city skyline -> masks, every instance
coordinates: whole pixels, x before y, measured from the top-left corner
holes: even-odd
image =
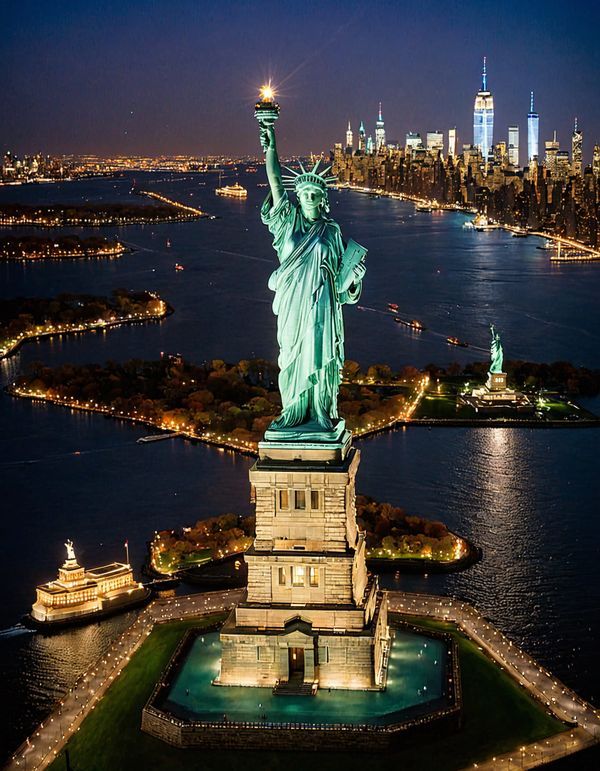
[[[434,23],[409,12],[412,4],[376,3],[369,13],[357,4],[347,5],[343,16],[328,2],[312,10],[312,54],[305,54],[302,11],[291,4],[262,3],[250,10],[233,3],[199,5],[181,1],[175,15],[161,2],[141,14],[139,2],[107,3],[99,9],[91,4],[46,6],[30,2],[7,11],[5,21],[7,32],[0,44],[0,62],[7,79],[0,135],[1,149],[18,153],[179,154],[256,153],[250,120],[258,85],[270,77],[278,90],[284,116],[280,140],[282,152],[297,153],[326,150],[339,138],[339,122],[364,120],[373,137],[379,100],[383,106],[388,141],[402,138],[409,130],[445,131],[456,125],[460,147],[472,133],[473,98],[483,55],[487,56],[490,83],[495,99],[495,133],[504,140],[505,127],[517,124],[525,137],[529,96],[533,89],[540,118],[540,147],[556,128],[561,145],[568,146],[575,114],[584,134],[583,157],[589,162],[594,144],[600,140],[600,105],[590,98],[600,65],[592,17],[600,12],[577,3],[569,7],[569,27],[562,25],[559,4],[530,3],[525,10],[509,2],[490,26],[488,12],[471,14],[468,5],[438,4]],[[306,120],[307,108],[319,110],[320,121]],[[455,25],[448,41],[448,25],[461,19],[470,23]],[[267,67],[263,56],[267,40],[269,52]],[[40,45],[32,46],[32,28]],[[248,37],[250,27],[263,33]],[[365,23],[374,34],[364,35]]]

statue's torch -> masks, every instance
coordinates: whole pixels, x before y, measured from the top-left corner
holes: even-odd
[[[261,131],[261,137],[268,127],[272,127],[279,116],[280,109],[279,105],[275,102],[275,93],[270,84],[261,87],[259,100],[255,103],[255,116],[259,124]],[[265,147],[263,142],[263,151],[265,151]]]

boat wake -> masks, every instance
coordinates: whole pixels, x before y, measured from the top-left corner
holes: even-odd
[[[8,638],[18,636],[25,634],[33,634],[36,630],[30,629],[19,623],[9,628],[0,631],[0,639],[4,638]]]

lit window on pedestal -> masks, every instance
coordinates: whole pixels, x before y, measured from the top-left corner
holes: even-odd
[[[319,583],[319,572],[317,567],[308,567],[309,582],[310,587],[318,587]]]
[[[304,490],[294,490],[294,502],[295,500],[294,506],[296,510],[306,510],[306,494]]]
[[[305,568],[302,566],[292,566],[292,582],[293,586],[298,587],[303,587],[305,584]]]
[[[286,585],[286,568],[282,567],[281,566],[278,570],[279,585],[284,586],[282,585]]]
[[[279,505],[280,509],[289,509],[289,498],[287,490],[279,490]]]
[[[318,510],[320,507],[320,495],[319,491],[315,490],[311,490],[310,497],[311,495],[311,510]]]

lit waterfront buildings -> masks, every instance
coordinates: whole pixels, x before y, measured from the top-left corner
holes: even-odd
[[[582,177],[583,173],[582,153],[583,137],[583,133],[578,127],[577,118],[575,118],[574,129],[572,136],[572,154],[571,152],[572,161],[571,171],[574,177]]]
[[[490,154],[493,144],[494,103],[493,97],[487,86],[487,77],[486,58],[485,56],[483,61],[482,82],[482,86],[475,99],[473,123],[474,129],[474,139],[473,143],[481,152],[484,162],[486,162]]]
[[[528,129],[528,161],[531,161],[539,156],[539,114],[534,109],[534,92],[531,90],[530,101],[530,110],[527,121]]]
[[[519,126],[509,126],[508,131],[508,164],[514,169],[519,168]]]

